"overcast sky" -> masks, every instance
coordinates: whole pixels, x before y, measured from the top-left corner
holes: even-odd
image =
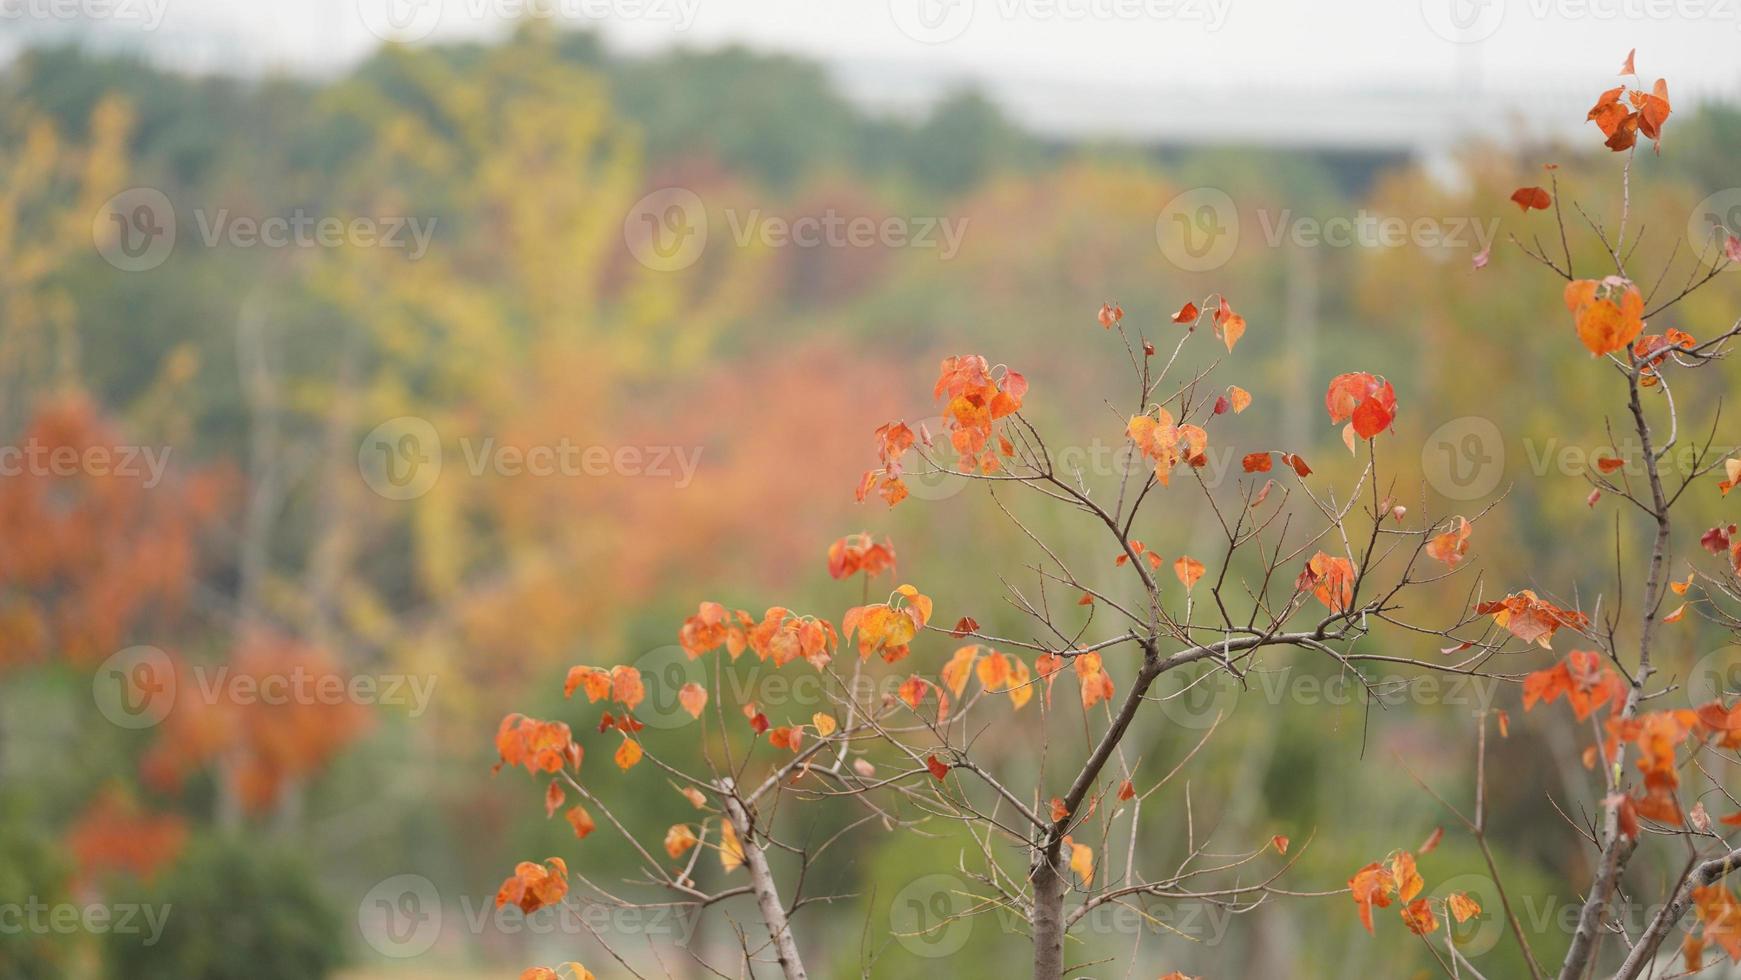
[[[1529,86],[1594,89],[1634,45],[1647,83],[1661,73],[1673,79],[1675,96],[1741,92],[1741,0],[1060,0],[0,0],[0,32],[65,24],[69,9],[106,20],[113,33],[142,40],[188,63],[252,70],[331,71],[364,56],[386,34],[414,40],[495,33],[531,5],[578,26],[596,26],[621,50],[650,50],[677,44],[706,47],[736,41],[842,63],[885,63],[890,92],[902,89],[902,65],[918,77],[957,74],[997,84],[1001,79],[1138,92],[1158,102],[1184,87],[1241,89],[1424,88],[1503,92]]]

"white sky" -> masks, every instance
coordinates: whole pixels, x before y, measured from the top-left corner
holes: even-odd
[[[674,45],[711,46],[730,41],[885,69],[891,94],[916,77],[968,76],[993,84],[1056,82],[1069,89],[1119,91],[1159,103],[1181,90],[1366,90],[1405,88],[1516,93],[1531,87],[1597,92],[1632,46],[1647,80],[1669,76],[1677,103],[1703,93],[1741,93],[1741,0],[1070,0],[0,0],[0,33],[64,21],[69,8],[107,18],[113,30],[196,66],[321,72],[344,66],[377,45],[390,4],[417,33],[434,16],[433,38],[478,35],[500,30],[527,7],[554,11],[567,23],[600,27],[613,46],[644,51]],[[138,23],[161,19],[157,29],[141,33]],[[1460,44],[1455,21],[1468,25]]]

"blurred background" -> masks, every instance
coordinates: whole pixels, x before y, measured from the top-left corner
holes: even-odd
[[[1621,166],[1583,116],[1633,46],[1645,81],[1667,76],[1675,104],[1661,154],[1632,161],[1637,269],[1689,261],[1717,225],[1741,230],[1739,16],[1722,5],[1437,0],[1300,5],[1278,0],[303,0],[0,0],[0,978],[475,978],[576,958],[608,977],[595,935],[672,976],[704,975],[685,947],[730,960],[732,908],[701,921],[590,908],[497,913],[492,896],[515,861],[559,855],[601,882],[635,872],[626,849],[545,818],[535,783],[491,770],[496,722],[514,710],[590,728],[594,713],[561,698],[568,665],[635,663],[651,678],[648,741],[679,757],[687,748],[671,696],[687,675],[675,630],[702,598],[756,610],[778,603],[836,618],[860,593],[826,576],[826,544],[860,529],[895,542],[900,575],[998,635],[1026,635],[997,581],[1036,553],[978,487],[930,479],[896,511],[851,495],[881,421],[926,418],[936,361],[969,350],[1027,373],[1031,416],[1095,486],[1117,486],[1123,425],[1103,399],[1130,379],[1123,349],[1094,320],[1103,300],[1169,348],[1179,305],[1224,291],[1251,325],[1221,379],[1255,394],[1207,477],[1232,492],[1245,448],[1288,447],[1345,487],[1356,471],[1319,406],[1328,378],[1347,369],[1384,373],[1404,406],[1381,461],[1410,508],[1472,515],[1504,495],[1473,536],[1489,595],[1527,587],[1566,599],[1612,590],[1614,549],[1637,555],[1630,515],[1612,501],[1586,507],[1585,466],[1611,448],[1603,420],[1624,394],[1572,341],[1554,277],[1506,241],[1553,233],[1506,199],[1556,161],[1561,192],[1611,222]],[[1520,713],[1515,688],[1389,678],[1380,704],[1319,660],[1278,655],[1254,691],[1207,682],[1140,721],[1130,751],[1169,769],[1221,718],[1188,775],[1191,815],[1234,852],[1279,832],[1308,847],[1287,882],[1303,892],[1338,889],[1357,867],[1448,824],[1428,884],[1477,892],[1490,914],[1464,927],[1465,952],[1491,977],[1521,975],[1477,852],[1403,766],[1459,804],[1470,798],[1474,720],[1488,706],[1513,712],[1512,737],[1493,747],[1490,826],[1544,960],[1563,948],[1587,857],[1543,794],[1574,815],[1593,803],[1580,734]],[[818,976],[1026,973],[1026,949],[995,916],[923,931],[960,898],[959,840],[868,833],[835,849],[798,924]],[[1400,928],[1364,933],[1345,896],[1269,904],[1242,916],[1178,902],[1083,924],[1083,975],[1428,976],[1433,963]],[[1687,698],[1723,688],[1735,658],[1716,629],[1690,621],[1667,641]],[[1165,553],[1212,554],[1219,530],[1181,493],[1150,509],[1138,536]],[[1119,589],[1106,545],[1072,515],[1026,501],[1017,510],[1072,563]],[[604,791],[656,842],[673,796],[658,778],[597,770]],[[1651,331],[1725,328],[1741,302],[1741,273],[1726,273]],[[1159,868],[1184,857],[1182,782],[1144,807],[1146,847]],[[1726,380],[1711,372],[1678,396],[1682,420],[1706,428]],[[1416,620],[1453,617],[1473,578],[1414,596]],[[1014,729],[987,752],[1021,774],[1039,733]],[[1380,633],[1367,643],[1424,657],[1433,638]],[[1688,504],[1688,528],[1728,518],[1711,493]],[[912,666],[935,671],[950,646],[920,641]],[[762,701],[807,718],[800,695]]]

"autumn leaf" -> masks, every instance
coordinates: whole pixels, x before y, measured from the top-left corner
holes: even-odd
[[[1054,823],[1062,822],[1069,817],[1070,811],[1061,797],[1054,796],[1050,802],[1050,812],[1051,818]]]
[[[1439,923],[1431,908],[1428,900],[1423,898],[1412,901],[1400,910],[1401,917],[1409,930],[1417,935],[1427,935],[1437,930]]]
[[[1458,517],[1456,525],[1450,529],[1429,539],[1425,547],[1427,555],[1453,569],[1459,565],[1466,555],[1472,526],[1465,518]]]
[[[960,698],[965,688],[973,664],[979,653],[979,646],[969,645],[957,649],[949,661],[940,671],[940,679],[956,698]]]
[[[1276,835],[1271,838],[1271,844],[1279,855],[1286,855],[1290,844],[1290,838],[1284,835]]]
[[[570,961],[560,965],[557,969],[542,967],[531,967],[521,973],[520,980],[596,980],[595,975],[578,962]],[[567,970],[568,974],[565,978],[561,970]]]
[[[794,725],[770,729],[767,734],[769,743],[772,747],[795,752],[800,748],[803,732],[803,727]]]
[[[1122,802],[1128,801],[1136,796],[1134,786],[1131,780],[1125,779],[1121,784],[1117,794],[1117,799]]]
[[[1228,395],[1231,406],[1235,414],[1240,414],[1252,403],[1252,394],[1238,386],[1229,386]]]
[[[937,780],[941,782],[945,779],[949,771],[949,767],[945,764],[937,759],[935,755],[929,755],[926,760],[926,766],[932,776]]]
[[[1479,615],[1492,615],[1495,623],[1526,643],[1536,643],[1544,648],[1551,648],[1551,640],[1556,631],[1564,626],[1580,631],[1588,625],[1588,619],[1581,613],[1560,608],[1538,597],[1532,590],[1524,589],[1501,600],[1479,603],[1474,611]]]
[[[1192,302],[1187,302],[1170,318],[1176,323],[1194,324],[1200,316],[1199,308]]]
[[[547,819],[552,816],[565,803],[565,794],[558,781],[552,780],[547,787],[546,798]]]
[[[729,821],[721,821],[721,841],[719,845],[719,855],[723,871],[729,873],[744,864],[744,853],[740,839],[733,824]]]
[[[1067,836],[1065,841],[1070,845],[1071,852],[1069,863],[1071,869],[1078,877],[1085,887],[1092,882],[1094,867],[1093,849],[1087,845],[1076,843]]]
[[[1110,699],[1114,692],[1113,682],[1102,666],[1100,654],[1092,652],[1080,654],[1073,659],[1073,667],[1078,678],[1082,706],[1086,711],[1101,701]]]
[[[1340,374],[1332,380],[1326,392],[1326,406],[1333,423],[1350,422],[1349,431],[1363,439],[1371,439],[1391,426],[1396,416],[1397,401],[1393,386],[1383,378],[1363,371]]]
[[[676,824],[669,828],[664,839],[664,847],[670,857],[676,860],[700,842],[688,824]]]
[[[1223,340],[1227,350],[1231,353],[1247,328],[1245,318],[1234,311],[1225,296],[1221,297],[1213,318],[1215,334]]]
[[[1596,357],[1624,350],[1643,330],[1644,299],[1635,286],[1628,282],[1610,282],[1606,280],[1575,280],[1566,287],[1564,297],[1568,308],[1573,312],[1576,332],[1580,341]]]
[[[700,684],[693,682],[688,682],[680,689],[678,695],[681,706],[694,718],[699,718],[708,700],[708,692]]]
[[[1389,869],[1390,875],[1396,886],[1399,900],[1405,902],[1413,900],[1423,887],[1424,883],[1416,868],[1415,854],[1405,851],[1398,851],[1391,859]]]
[[[564,686],[564,698],[570,698],[575,690],[583,687],[590,704],[610,695],[612,685],[609,672],[585,664],[570,668]]]
[[[1242,460],[1242,465],[1244,472],[1269,472],[1272,468],[1272,457],[1270,452],[1254,452],[1245,455]]]
[[[566,811],[565,818],[571,826],[577,839],[585,839],[595,828],[595,824],[589,813],[581,806],[577,804]]]
[[[1183,556],[1175,561],[1173,567],[1176,576],[1189,592],[1205,573],[1205,565],[1190,556]]]
[[[1442,839],[1444,834],[1444,830],[1442,826],[1437,826],[1431,833],[1417,850],[1417,854],[1423,856],[1432,852],[1438,845]]]
[[[1377,862],[1373,862],[1360,869],[1348,881],[1351,897],[1356,904],[1362,924],[1369,933],[1373,933],[1372,907],[1384,908],[1390,905],[1392,893],[1396,891],[1396,883],[1390,872]]]
[[[1531,209],[1546,210],[1551,207],[1552,202],[1549,193],[1544,189],[1538,186],[1518,188],[1509,198],[1521,208],[1526,213]]]
[[[1466,893],[1460,892],[1454,892],[1447,897],[1447,907],[1450,914],[1458,923],[1463,923],[1480,914],[1481,908],[1478,902]]]
[[[626,771],[638,764],[644,754],[642,748],[636,740],[625,737],[613,756],[614,760],[619,769]]]
[[[560,902],[568,891],[566,863],[560,858],[552,857],[543,863],[523,862],[517,864],[513,875],[504,881],[497,894],[495,902],[497,909],[509,904],[517,905],[523,913],[535,912],[540,908]]]
[[[1350,560],[1318,551],[1307,563],[1295,582],[1295,589],[1300,592],[1311,591],[1320,602],[1333,612],[1340,612],[1346,609],[1352,599],[1356,568]]]
[[[826,738],[833,734],[837,729],[838,725],[832,715],[822,712],[818,712],[812,715],[812,722],[817,731],[819,737]]]
[[[873,577],[884,571],[893,569],[896,557],[891,543],[887,541],[877,543],[868,532],[860,532],[839,538],[829,546],[827,553],[827,565],[830,576],[835,579],[843,579],[861,572],[868,578]]]
[[[971,617],[964,617],[959,619],[949,634],[956,638],[961,638],[978,631],[979,623]]]
[[[1097,315],[1098,322],[1105,328],[1109,329],[1121,321],[1124,313],[1121,307],[1110,303],[1103,303]]]

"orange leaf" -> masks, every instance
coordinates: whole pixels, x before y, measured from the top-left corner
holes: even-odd
[[[1242,467],[1245,472],[1269,472],[1273,466],[1270,452],[1254,452],[1245,455],[1242,460]]]
[[[1480,914],[1481,908],[1477,901],[1466,893],[1457,892],[1447,896],[1447,907],[1449,912],[1458,923],[1462,923],[1475,916]]]
[[[1531,209],[1547,210],[1552,203],[1549,193],[1544,189],[1538,186],[1518,188],[1509,198],[1525,212]]]
[[[1271,840],[1271,845],[1274,847],[1278,854],[1285,855],[1290,845],[1290,839],[1284,835],[1274,835]]]
[[[677,824],[669,828],[664,840],[664,846],[669,856],[674,859],[680,858],[683,854],[696,846],[699,842],[688,824]]]
[[[1126,779],[1122,782],[1117,794],[1117,798],[1122,802],[1131,800],[1136,795],[1133,784],[1131,780]]]
[[[570,823],[577,838],[582,840],[595,829],[595,824],[589,813],[580,804],[570,808],[565,814],[566,820]]]
[[[679,691],[678,695],[681,706],[694,718],[699,718],[708,700],[708,693],[699,683],[691,682],[684,685]]]
[[[1418,935],[1427,935],[1437,930],[1439,922],[1431,909],[1427,899],[1423,898],[1411,902],[1401,910],[1401,917],[1410,931]]]
[[[1434,830],[1419,848],[1417,853],[1423,856],[1432,852],[1438,845],[1442,839],[1444,833],[1443,826],[1438,826]]]
[[[1190,556],[1183,556],[1175,561],[1173,566],[1176,576],[1189,592],[1205,573],[1205,565]]]
[[[642,747],[635,740],[625,737],[614,755],[614,760],[621,770],[626,771],[636,765],[641,759],[643,755]]]
[[[943,781],[946,777],[949,771],[949,767],[937,759],[935,755],[929,755],[926,760],[927,768],[933,777],[939,781]]]

